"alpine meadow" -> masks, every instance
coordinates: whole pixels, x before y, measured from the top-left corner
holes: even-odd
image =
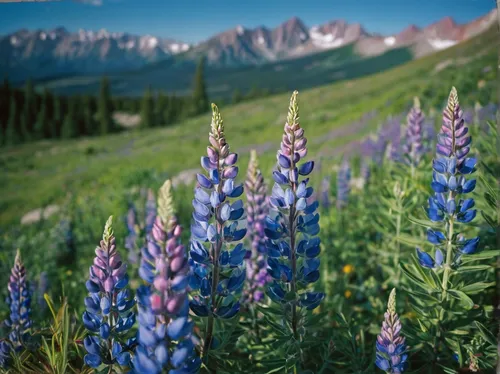
[[[0,70],[5,77],[0,98],[0,373],[11,374],[198,374],[377,374],[500,373],[500,138],[499,15],[497,9],[460,26],[449,17],[423,28],[412,25],[400,33],[385,37],[341,20],[309,28],[295,17],[274,29],[237,27],[192,45],[165,38],[80,30],[20,30],[0,38]],[[74,9],[105,8],[114,2],[73,2]]]

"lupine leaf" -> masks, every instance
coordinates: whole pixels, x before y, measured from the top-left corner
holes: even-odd
[[[475,324],[484,340],[491,344],[493,346],[497,346],[497,340],[493,334],[482,324],[478,321],[474,321],[474,325]]]
[[[479,282],[465,286],[459,290],[470,295],[476,294],[481,291],[483,291],[487,288],[494,286],[497,283],[495,282],[486,283],[482,282]]]
[[[410,215],[407,217],[409,221],[420,226],[426,227],[427,228],[431,227],[432,228],[440,228],[442,225],[440,223],[436,223],[429,220],[425,220],[419,219],[411,215]]]
[[[467,266],[462,266],[455,270],[456,273],[460,273],[471,272],[487,270],[493,267],[490,265],[469,265]]]
[[[500,250],[489,250],[487,251],[483,251],[476,254],[468,255],[464,255],[460,258],[462,263],[467,263],[469,262],[482,260],[489,259],[495,257],[500,256]]]
[[[451,289],[449,290],[448,291],[449,295],[461,301],[463,306],[467,308],[467,309],[471,309],[474,305],[474,303],[470,297],[469,297],[462,291]]]

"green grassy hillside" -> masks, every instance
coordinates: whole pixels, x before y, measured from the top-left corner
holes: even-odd
[[[150,171],[161,172],[163,177],[175,175],[184,169],[198,168],[200,157],[205,151],[210,121],[210,113],[170,127],[143,132],[130,132],[106,137],[62,142],[47,141],[3,150],[0,156],[0,227],[17,222],[24,213],[45,204],[61,202],[69,191],[95,199],[105,209],[112,212],[117,209],[111,196],[118,196],[131,184],[148,176]],[[311,155],[336,156],[352,141],[357,140],[377,128],[380,119],[406,109],[414,95],[419,95],[426,111],[432,105],[440,109],[452,85],[456,86],[461,95],[461,102],[466,106],[480,100],[484,103],[499,100],[496,96],[498,39],[497,30],[491,30],[479,37],[431,56],[367,77],[328,85],[300,92],[301,122],[305,128]],[[280,139],[288,105],[289,93],[222,108],[227,137],[232,148],[241,155],[240,165],[243,169],[248,160],[248,152],[253,147],[259,148],[265,176],[271,168]],[[377,118],[356,131],[349,131],[348,125],[370,110],[377,110]],[[352,64],[353,73],[362,67]],[[233,78],[230,73],[226,78],[229,85]],[[433,99],[431,103],[426,98],[432,94]],[[293,75],[288,75],[293,83]],[[290,83],[289,88],[297,88]]]
[[[281,92],[292,89],[305,89],[342,80],[351,79],[379,72],[402,64],[411,60],[413,56],[409,49],[403,48],[390,51],[379,56],[368,58],[362,58],[355,53],[353,46],[349,45],[338,49],[323,52],[292,60],[247,67],[227,68],[207,67],[206,77],[211,97],[218,99],[229,99],[236,88],[246,93],[253,87]],[[180,59],[152,64],[138,71],[111,75],[112,88],[113,94],[131,96],[143,94],[145,88],[149,85],[154,89],[186,95],[190,93],[192,80],[196,64]],[[98,93],[100,77],[88,77],[69,77],[53,80],[48,80],[39,83],[38,87],[46,86],[52,91],[63,94],[84,93]]]

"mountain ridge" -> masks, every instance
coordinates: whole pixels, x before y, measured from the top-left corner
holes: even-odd
[[[420,57],[452,46],[485,31],[497,18],[497,8],[465,24],[457,24],[449,15],[422,28],[412,25],[393,35],[383,35],[368,31],[359,23],[350,23],[341,19],[332,20],[322,24],[309,27],[298,17],[292,17],[272,29],[263,25],[253,28],[246,28],[240,25],[212,36],[197,44],[190,44],[167,38],[161,38],[150,35],[135,35],[123,32],[110,32],[105,29],[96,31],[80,29],[76,32],[70,32],[63,27],[31,31],[25,28],[0,37],[0,70],[12,80],[21,81],[29,78],[40,79],[58,75],[84,75],[135,70],[165,60],[193,61],[205,56],[209,65],[221,67],[234,67],[258,65],[294,59],[350,45],[354,46],[355,53],[362,57],[378,56],[390,50],[405,47],[411,48],[414,57]]]

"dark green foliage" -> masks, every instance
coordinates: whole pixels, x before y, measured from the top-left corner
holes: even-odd
[[[38,112],[34,130],[34,135],[36,139],[40,139],[48,137],[49,133],[49,119],[48,115],[49,105],[49,92],[45,89],[43,93],[40,109]]]
[[[24,141],[28,141],[33,135],[36,139],[36,132],[34,135],[33,133],[36,116],[36,97],[34,92],[33,83],[30,78],[26,83],[24,91],[24,101],[23,112],[25,127],[22,132]]]
[[[141,109],[141,118],[140,127],[143,129],[150,128],[154,126],[154,110],[153,106],[154,104],[150,86],[146,90],[142,100]]]
[[[208,98],[204,75],[205,71],[205,58],[200,58],[194,77],[193,87],[192,102],[193,114],[196,115],[201,114],[207,112],[210,108],[210,104]]]
[[[18,132],[19,126],[19,118],[17,110],[17,106],[16,101],[14,97],[12,97],[10,103],[9,117],[8,119],[7,126],[5,134],[5,145],[16,145],[19,141],[19,136]]]
[[[240,90],[238,89],[237,89],[233,92],[232,99],[232,103],[235,104],[236,104],[242,101],[243,100],[243,96]]]
[[[78,132],[76,114],[76,105],[77,101],[74,99],[69,99],[69,108],[67,113],[66,113],[61,131],[61,137],[64,139],[68,139],[72,138],[76,136]]]
[[[99,97],[98,102],[98,118],[100,130],[100,135],[105,135],[111,133],[114,129],[114,124],[112,116],[112,108],[110,92],[109,83],[107,78],[103,77],[101,81],[101,85]]]

